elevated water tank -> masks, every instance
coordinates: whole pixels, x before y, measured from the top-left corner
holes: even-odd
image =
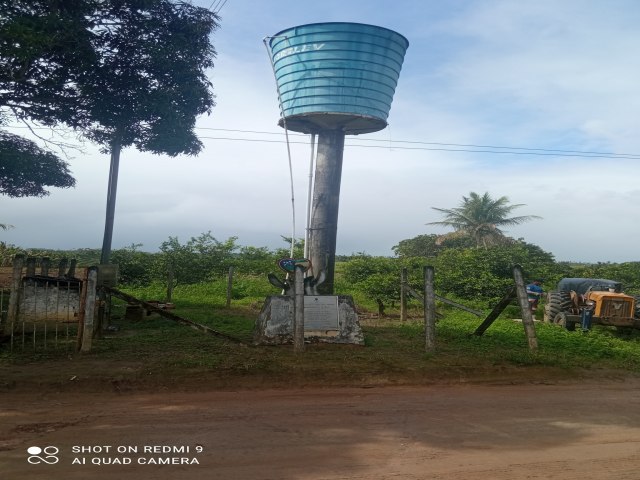
[[[305,133],[317,133],[323,130],[343,130],[345,134],[359,134],[377,131],[386,127],[388,115],[407,47],[409,43],[405,37],[391,30],[376,26],[356,23],[332,22],[309,24],[286,29],[274,35],[269,42],[278,87],[288,129]]]

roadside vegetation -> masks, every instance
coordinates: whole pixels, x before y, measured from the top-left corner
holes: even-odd
[[[8,354],[5,349],[0,355],[0,369],[6,372],[16,365],[26,368],[56,361],[63,369],[52,368],[50,381],[59,386],[70,385],[69,378],[84,378],[87,386],[116,384],[119,388],[231,388],[272,386],[413,384],[439,382],[550,381],[580,377],[640,374],[640,332],[598,327],[587,333],[566,331],[556,326],[536,322],[539,352],[529,353],[517,306],[509,307],[481,338],[472,334],[483,319],[438,303],[439,320],[436,329],[437,353],[425,354],[422,309],[417,300],[410,300],[408,321],[399,321],[400,269],[408,268],[410,285],[419,293],[422,289],[422,270],[425,265],[435,266],[436,293],[487,313],[512,284],[511,265],[521,264],[528,278],[545,278],[545,289],[552,289],[557,280],[566,276],[589,276],[622,280],[628,293],[639,293],[640,262],[586,265],[556,262],[551,254],[521,240],[487,248],[466,245],[438,243],[436,235],[425,235],[399,242],[394,257],[375,257],[362,253],[340,257],[336,269],[336,293],[353,295],[365,337],[365,346],[309,345],[303,355],[295,355],[291,346],[269,347],[252,345],[253,326],[266,296],[281,293],[266,280],[266,273],[277,272],[276,259],[289,256],[289,250],[239,246],[235,237],[220,241],[207,232],[184,243],[172,237],[155,253],[144,252],[136,245],[112,252],[120,268],[120,289],[143,300],[166,300],[168,269],[173,269],[172,301],[175,313],[238,339],[239,343],[204,334],[155,315],[135,320],[125,318],[125,303],[114,300],[110,329],[97,339],[91,352],[83,355],[57,350]],[[22,252],[32,255],[48,255],[54,263],[60,257],[74,257],[86,265],[98,262],[100,251],[86,249],[73,252]],[[226,307],[228,267],[234,267],[231,307]],[[385,304],[384,314],[380,316],[378,299]],[[19,253],[4,246],[4,255]],[[43,382],[40,369],[33,381]]]

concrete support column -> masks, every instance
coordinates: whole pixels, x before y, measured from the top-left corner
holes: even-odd
[[[310,257],[313,267],[313,272],[316,277],[324,270],[327,279],[318,286],[319,293],[329,295],[334,294],[334,284],[335,262],[339,200],[345,134],[342,130],[325,130],[318,133],[318,145],[315,178],[310,225],[309,247]]]

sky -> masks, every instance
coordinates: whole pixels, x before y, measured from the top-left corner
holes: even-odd
[[[277,126],[279,112],[275,81],[262,39],[292,26],[329,21],[368,23],[397,31],[410,41],[385,131],[347,138],[343,164],[337,246],[338,255],[359,252],[390,257],[399,241],[420,235],[445,233],[447,229],[426,224],[443,218],[430,207],[452,208],[472,191],[507,197],[513,204],[526,204],[513,213],[543,217],[505,230],[508,235],[540,246],[561,261],[619,262],[640,260],[637,246],[640,233],[640,55],[636,54],[640,39],[640,3],[634,0],[447,0],[325,0],[255,0],[193,1],[205,7],[222,3],[220,27],[211,37],[218,56],[210,75],[217,103],[210,115],[199,119],[197,132],[205,147],[198,156],[170,158],[124,149],[121,158],[113,248],[142,244],[142,250],[154,251],[171,236],[183,241],[207,231],[220,241],[236,235],[241,246],[287,247],[280,236],[292,234],[292,213],[288,158],[283,130]],[[81,151],[68,151],[70,167],[78,185],[73,189],[52,189],[48,198],[1,198],[1,221],[15,227],[0,233],[0,241],[28,248],[100,248],[104,229],[109,157],[87,142]],[[310,154],[310,136],[291,135],[297,237],[304,237]],[[24,127],[11,131],[26,135]]]

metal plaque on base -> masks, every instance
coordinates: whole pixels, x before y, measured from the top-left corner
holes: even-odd
[[[310,330],[318,330],[322,331],[333,330],[339,330],[339,321],[338,300],[338,296],[304,296],[304,325],[305,331]]]
[[[364,337],[360,327],[356,310],[352,298],[348,296],[316,296],[310,295],[304,297],[304,334],[305,342],[312,343],[334,343],[364,345]],[[254,343],[260,345],[275,345],[292,343],[293,325],[293,296],[268,296],[257,320],[254,335]]]

